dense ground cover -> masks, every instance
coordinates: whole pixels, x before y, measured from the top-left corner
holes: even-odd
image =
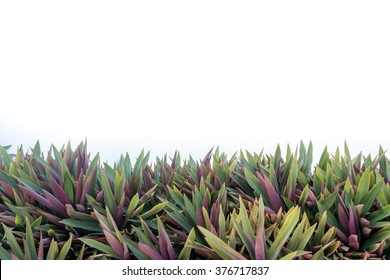
[[[47,155],[42,154],[39,143],[26,153],[20,148],[12,155],[8,147],[0,147],[0,259],[390,259],[390,163],[381,147],[376,157],[359,155],[352,158],[345,144],[343,156],[338,149],[331,156],[325,148],[318,163],[313,164],[312,145],[301,145],[293,152],[289,147],[283,157],[279,146],[273,154],[241,152],[229,157],[217,149],[207,154],[203,160],[181,159],[178,152],[171,159],[166,156],[150,161],[149,154],[141,153],[133,164],[127,154],[112,165],[100,162],[99,155],[90,156],[83,142],[74,150],[69,145],[58,150],[53,146]]]

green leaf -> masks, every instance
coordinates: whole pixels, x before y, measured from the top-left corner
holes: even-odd
[[[72,243],[72,236],[70,236],[70,237],[66,243],[65,243],[61,249],[61,250],[57,258],[57,260],[65,260],[66,257],[68,253]]]
[[[181,213],[179,211],[175,211],[173,212],[167,212],[168,216],[172,218],[174,220],[188,232],[190,232],[193,227],[190,220]]]
[[[240,198],[240,210],[239,217],[240,217],[243,228],[246,234],[249,234],[249,237],[253,240],[255,240],[255,237],[254,230],[250,221],[247,214],[247,210],[241,197]]]
[[[319,161],[318,166],[319,167],[323,170],[326,170],[326,166],[329,161],[329,154],[327,150],[327,147],[324,148],[326,149],[324,149]]]
[[[54,238],[53,238],[50,245],[46,258],[46,260],[55,260],[57,255],[59,251],[58,244],[55,240]]]
[[[26,218],[26,238],[27,248],[29,252],[31,259],[36,260],[37,258],[37,254],[34,240],[30,223],[27,217]]]
[[[247,211],[243,201],[241,197],[239,198],[240,202],[240,211],[238,216],[239,220],[237,219],[232,218],[232,220],[236,229],[239,234],[239,235],[250,255],[252,259],[255,259],[255,250],[254,246],[255,242],[255,237],[254,230],[249,219],[247,215]],[[240,226],[239,222],[240,220],[241,224]]]
[[[388,228],[384,228],[375,234],[370,237],[362,246],[362,250],[364,250],[368,248],[370,246],[374,244],[390,238],[390,227],[386,227]]]
[[[0,145],[0,156],[2,156],[2,158],[7,169],[8,170],[9,170],[11,161],[12,161],[11,157],[3,146]]]
[[[210,232],[206,229],[200,226],[198,226],[198,228],[202,233],[205,237],[206,242],[208,243],[215,253],[219,255],[223,260],[245,260],[246,258],[232,248],[224,242],[219,238]]]
[[[3,225],[4,230],[7,240],[8,243],[11,248],[13,255],[14,253],[16,257],[22,260],[25,259],[25,256],[15,237],[10,229],[4,224]]]
[[[198,224],[198,220],[196,215],[196,211],[193,204],[191,202],[187,197],[188,196],[184,195],[185,211],[185,213],[188,213],[189,217],[195,225]]]
[[[282,260],[292,260],[296,258],[306,254],[311,252],[309,251],[296,251],[292,252],[288,254],[281,258],[279,259]]]
[[[183,209],[185,208],[183,195],[182,194],[175,186],[173,188],[169,187],[168,188],[169,193],[170,195],[176,203],[177,204]],[[202,179],[203,181],[203,178]]]
[[[34,146],[34,149],[33,147],[32,151],[35,155],[39,155],[40,156],[42,152],[41,153],[41,149],[39,139]]]
[[[151,209],[148,211],[144,213],[139,216],[140,218],[145,219],[151,216],[156,214],[162,210],[167,206],[168,202],[163,202],[156,205]]]
[[[115,197],[117,204],[121,204],[120,203],[123,196],[125,184],[125,171],[123,168],[121,173],[120,175],[117,171],[116,173],[115,182]]]
[[[272,260],[277,259],[278,255],[279,255],[280,251],[288,239],[290,235],[295,227],[299,219],[300,211],[299,207],[295,207],[288,212],[287,211],[286,216],[283,224],[276,237],[274,242],[272,244],[267,253],[267,258]]]
[[[226,230],[226,221],[222,207],[222,205],[220,205],[220,209],[219,213],[218,222],[219,227],[218,232],[220,238],[225,242],[227,241],[226,236],[227,235]]]
[[[1,244],[0,245],[0,260],[11,260],[12,258],[10,254],[7,250],[3,248]]]
[[[390,216],[390,204],[374,212],[367,216],[367,219],[370,221],[371,225],[389,216]]]
[[[333,193],[329,195],[324,199],[322,201],[320,198],[319,202],[321,202],[321,205],[324,206],[326,210],[328,210],[335,205],[336,198],[338,197],[339,193],[336,191],[333,192]]]
[[[370,182],[370,168],[367,168],[360,179],[357,189],[354,202],[355,202],[355,205],[360,204],[367,195],[369,190]]]
[[[326,210],[327,212],[327,222],[331,224],[331,225],[336,227],[340,229],[341,229],[340,225],[337,219],[332,213],[333,212],[328,211],[320,202],[317,202],[317,206],[321,214],[325,213]]]
[[[150,258],[140,251],[138,247],[138,244],[132,240],[131,240],[125,236],[124,238],[124,242],[130,250],[138,260],[149,260]]]
[[[104,172],[101,172],[101,183],[104,193],[104,201],[106,205],[109,209],[111,213],[115,213],[115,210],[117,206],[114,196],[112,192],[108,178]]]
[[[257,177],[248,170],[249,169],[243,168],[244,174],[247,181],[250,186],[255,192],[257,195],[261,195],[263,198],[265,204],[268,205],[269,205],[268,197],[261,187],[260,183]]]
[[[306,219],[302,219],[302,220],[298,225],[294,231],[292,236],[286,247],[291,251],[293,251],[297,250],[299,242],[304,230],[307,220]]]
[[[62,172],[62,177],[64,184],[64,188],[65,192],[72,203],[76,202],[75,201],[75,190],[74,181],[71,174],[70,173],[64,159],[63,158],[61,162]]]
[[[317,224],[314,224],[305,231],[301,237],[299,241],[299,243],[297,247],[298,250],[304,250],[304,249],[310,240],[313,234]]]
[[[308,197],[309,193],[309,185],[306,185],[301,194],[298,201],[298,206],[299,204],[302,208],[304,206]]]
[[[78,253],[77,260],[82,260],[84,255],[85,249],[86,247],[84,242],[81,249]]]
[[[324,260],[325,258],[325,257],[324,253],[326,249],[333,247],[338,247],[342,244],[341,243],[340,241],[335,241],[331,242],[322,247],[321,248],[321,249],[316,252],[311,259],[312,260]]]
[[[66,225],[74,228],[78,228],[83,229],[89,231],[97,232],[101,232],[101,229],[98,222],[96,221],[81,221],[70,219],[64,219],[59,222],[62,223]]]
[[[335,227],[331,227],[321,238],[319,241],[319,244],[325,245],[326,244],[333,238],[334,238],[335,234]]]
[[[41,187],[35,183],[29,180],[21,178],[14,178],[17,180],[25,186],[31,189],[32,189],[38,193],[42,195],[43,195],[43,191]]]
[[[383,184],[383,179],[380,180],[382,181],[378,181],[372,188],[364,198],[363,201],[363,207],[362,214],[365,214],[369,212],[373,204],[379,193],[382,188]]]
[[[99,160],[100,160],[99,152],[93,159],[89,165],[89,166],[84,177],[84,183],[86,182],[91,174],[92,173],[93,173],[95,169],[99,164]]]
[[[333,174],[334,174],[333,171],[332,166],[328,163],[327,162],[326,169],[326,176],[325,180],[326,184],[326,188],[331,192],[333,192],[334,185]]]
[[[306,176],[311,176],[311,171],[313,159],[313,146],[311,141],[310,140],[309,144],[305,161],[302,169]]]
[[[242,241],[250,255],[251,259],[255,259],[255,253],[252,244],[254,244],[254,239],[251,239],[247,236],[245,231],[238,223],[233,217],[232,220],[234,227],[237,231]]]
[[[40,226],[42,221],[42,216],[39,216],[38,218],[34,220],[31,224],[31,229],[33,229]]]
[[[88,238],[77,238],[87,245],[96,249],[102,252],[111,256],[115,258],[116,254],[113,249],[109,246],[105,244],[95,240]]]
[[[292,200],[295,193],[296,188],[296,184],[298,173],[298,167],[296,158],[294,156],[292,163],[291,170],[290,170],[287,182],[287,188],[286,186],[285,196],[290,200]]]
[[[126,212],[125,219],[126,220],[130,217],[132,213],[136,208],[138,204],[139,200],[139,195],[137,192],[132,198],[129,204],[128,208]]]
[[[187,238],[186,242],[183,247],[178,258],[180,260],[189,260],[191,255],[192,247],[191,247],[195,242],[196,233],[195,232],[195,228],[193,228],[190,232]]]

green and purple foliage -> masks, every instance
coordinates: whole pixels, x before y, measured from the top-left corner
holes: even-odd
[[[390,259],[390,163],[381,147],[376,157],[359,155],[352,158],[346,144],[342,156],[338,148],[332,157],[325,148],[317,164],[313,164],[313,148],[311,142],[307,147],[301,143],[294,153],[289,146],[283,158],[279,145],[273,154],[241,152],[229,157],[217,149],[208,153],[203,160],[196,161],[192,158],[183,161],[177,151],[171,160],[164,156],[151,163],[147,154],[142,151],[133,164],[127,154],[114,164],[101,163],[98,155],[92,157],[87,152],[87,144],[82,142],[74,151],[69,144],[58,151],[53,145],[45,157],[38,143],[26,153],[19,147],[15,154],[9,153],[9,147],[0,146],[0,259],[219,259]]]

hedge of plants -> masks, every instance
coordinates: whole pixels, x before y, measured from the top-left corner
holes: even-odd
[[[165,156],[150,162],[148,153],[142,152],[132,164],[128,153],[112,165],[100,162],[99,155],[91,156],[87,151],[87,143],[81,143],[74,151],[70,145],[57,150],[53,145],[47,155],[42,154],[39,142],[26,153],[19,147],[15,154],[9,153],[9,147],[0,146],[0,259],[7,259],[192,259],[286,259],[329,260],[350,259],[390,259],[390,163],[381,147],[376,157],[359,155],[352,158],[346,144],[342,155],[338,148],[332,155],[325,149],[317,164],[313,164],[313,150],[311,142],[307,147],[301,143],[294,151],[287,147],[286,155],[282,156],[279,145],[273,154],[241,152],[228,156],[217,149],[208,153],[203,160],[182,159],[177,151],[172,159]]]

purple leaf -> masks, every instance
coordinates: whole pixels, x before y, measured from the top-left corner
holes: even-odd
[[[211,249],[198,247],[193,249],[195,250],[194,251],[198,253],[198,254],[203,256],[207,259],[211,257],[211,258],[215,259],[219,259],[220,257],[215,253],[210,250]]]
[[[198,184],[200,184],[202,176],[202,169],[199,165],[198,163],[197,165],[196,172]]]
[[[219,217],[220,207],[220,198],[218,198],[216,202],[215,202],[211,208],[210,215],[209,214],[210,219],[210,223],[216,226],[220,225],[219,224],[219,220],[218,222]]]
[[[123,195],[119,204],[116,209],[115,214],[115,215],[114,219],[116,224],[119,225],[122,219],[124,212],[124,205],[126,197]]]
[[[76,187],[75,202],[76,204],[80,204],[83,188],[84,183],[83,182],[83,174],[80,173],[80,174],[77,181],[76,180],[75,189]],[[81,166],[81,164],[78,164],[78,166]]]
[[[276,215],[276,212],[272,209],[266,206],[264,206],[264,213],[267,214],[271,214]]]
[[[80,200],[80,204],[85,205],[86,203],[86,195],[87,195],[92,184],[92,181],[96,174],[96,166],[91,173],[90,172],[89,176],[86,181],[83,188],[82,193]]]
[[[348,244],[348,240],[345,234],[337,228],[335,227],[334,227],[336,232],[336,236],[345,244]],[[329,225],[327,225],[331,227],[333,226]]]
[[[239,193],[240,191],[240,197],[241,195],[242,199],[244,199],[252,203],[252,205],[255,201],[255,199],[246,194],[243,190],[237,187],[236,189]]]
[[[309,191],[308,198],[309,201],[313,202],[317,201],[317,199],[315,195],[311,189],[312,188],[308,188]]]
[[[38,211],[41,215],[45,217],[49,220],[55,224],[60,226],[63,227],[63,224],[60,224],[61,218],[58,217],[48,213],[44,211],[38,210]]]
[[[212,232],[215,236],[219,236],[219,235],[215,228],[213,224],[211,224],[211,229],[210,227],[211,234]]]
[[[255,240],[253,240],[248,232],[247,231],[246,236],[250,244],[252,249],[255,250],[255,246],[256,248],[255,244]]]
[[[51,194],[45,190],[43,190],[43,192],[45,196],[51,205],[51,209],[64,218],[67,217],[67,211],[66,207]]]
[[[222,183],[218,176],[216,175],[214,171],[213,170],[214,184],[217,189],[220,189],[222,185]]]
[[[355,217],[354,212],[352,208],[353,206],[351,205],[349,209],[349,223],[348,225],[349,229],[349,233],[352,235],[356,235],[357,233],[357,227],[358,221],[356,219],[356,215]]]
[[[175,234],[176,233],[178,237],[179,237],[181,241],[186,241],[188,237],[189,236],[182,231],[174,228],[169,225],[167,225],[171,231],[172,230]]]
[[[209,164],[211,159],[213,148],[206,154],[206,155],[203,160],[203,162],[205,165]]]
[[[264,226],[263,222],[260,226],[259,224],[259,228],[256,235],[255,250],[255,256],[257,260],[264,260],[266,259],[265,246],[265,237],[264,230]]]
[[[12,227],[15,227],[16,226],[15,221],[15,217],[13,216],[9,216],[0,214],[0,221]]]
[[[174,156],[172,160],[171,167],[173,169],[177,168],[176,167],[176,162],[178,154],[178,153],[177,149],[174,154]]]
[[[80,176],[84,175],[82,171],[82,156],[81,152],[80,145],[79,145],[76,151],[77,151],[77,161],[76,176],[74,177],[79,178],[80,178]]]
[[[13,187],[10,185],[1,180],[0,179],[0,184],[3,188],[3,190],[7,196],[11,198],[12,200],[16,200],[15,199],[13,191]]]
[[[160,234],[159,239],[159,244],[160,252],[162,256],[165,260],[168,260],[169,259],[169,255],[167,249],[167,243],[165,239],[162,235],[163,234]]]
[[[108,242],[111,246],[114,251],[117,255],[118,258],[123,259],[124,259],[124,249],[121,243],[116,238],[113,234],[105,229],[104,228],[103,232]]]
[[[370,221],[368,221],[368,220],[364,218],[360,218],[359,221],[360,226],[363,227],[369,227],[370,225]]]
[[[156,244],[157,246],[158,242],[158,241],[156,237],[149,227],[149,226],[146,225],[145,227],[148,232],[149,236],[152,240],[153,244]]]
[[[102,189],[96,196],[96,201],[100,203],[103,203],[104,195],[104,190]]]
[[[203,227],[205,227],[205,223],[203,217],[202,212],[200,208],[197,208],[196,211],[196,215],[199,226],[200,224]]]
[[[210,183],[208,181],[204,180],[204,184],[210,191],[211,192],[215,191],[215,190],[214,186]]]
[[[346,211],[345,211],[343,206],[339,203],[338,206],[338,214],[337,212],[339,222],[344,232],[348,235],[349,235],[348,226],[348,217]]]
[[[50,176],[51,188],[56,196],[62,204],[71,204],[71,202],[69,198],[66,193],[61,187],[55,180],[52,176]]]
[[[44,260],[44,254],[43,245],[44,245],[43,243],[42,232],[40,232],[40,239],[39,243],[38,254],[37,259],[40,260]]]
[[[154,249],[153,249],[147,245],[140,242],[139,241],[138,246],[139,250],[147,256],[153,260],[164,260],[164,258]]]
[[[154,183],[153,183],[151,175],[145,170],[142,170],[144,180],[149,190],[150,189],[154,187]]]
[[[108,223],[106,217],[105,217],[99,213],[95,208],[93,213],[90,214],[94,214],[94,217],[98,220],[101,227],[104,232],[104,230],[108,232],[110,232],[111,231],[108,225]]]
[[[82,156],[82,160],[83,170],[84,172],[88,170],[89,164],[89,160],[87,159],[89,159],[87,151],[87,139],[85,139],[85,143],[82,148],[82,152],[83,152]]]
[[[80,204],[76,204],[76,210],[83,213],[87,213],[87,210],[85,206]]]
[[[359,245],[358,236],[355,234],[351,234],[348,239],[348,245],[351,249],[355,251],[359,251]]]
[[[160,228],[160,237],[159,235],[160,250],[162,255],[165,259],[169,259],[173,260],[176,259],[176,255],[175,254],[170,240],[169,237],[164,228]]]
[[[169,177],[168,180],[167,184],[168,186],[172,186],[173,179],[175,174],[175,172],[172,172]]]
[[[45,198],[40,195],[33,190],[24,186],[20,184],[19,183],[19,188],[21,188],[24,194],[34,199],[51,210],[52,206],[50,202]]]
[[[52,240],[52,238],[48,237],[44,238],[41,240],[41,241],[43,245],[43,246],[47,246],[51,244]]]
[[[204,208],[208,210],[209,208],[209,204],[207,195],[205,195],[202,201],[202,205]]]
[[[256,170],[256,174],[261,186],[266,193],[273,209],[274,209],[276,213],[280,208],[283,208],[283,203],[281,199],[279,194],[277,192],[269,179],[263,174],[261,174],[257,171]]]
[[[122,244],[122,245],[124,249],[124,255],[123,259],[126,260],[130,259],[130,256],[129,249],[125,243]]]

